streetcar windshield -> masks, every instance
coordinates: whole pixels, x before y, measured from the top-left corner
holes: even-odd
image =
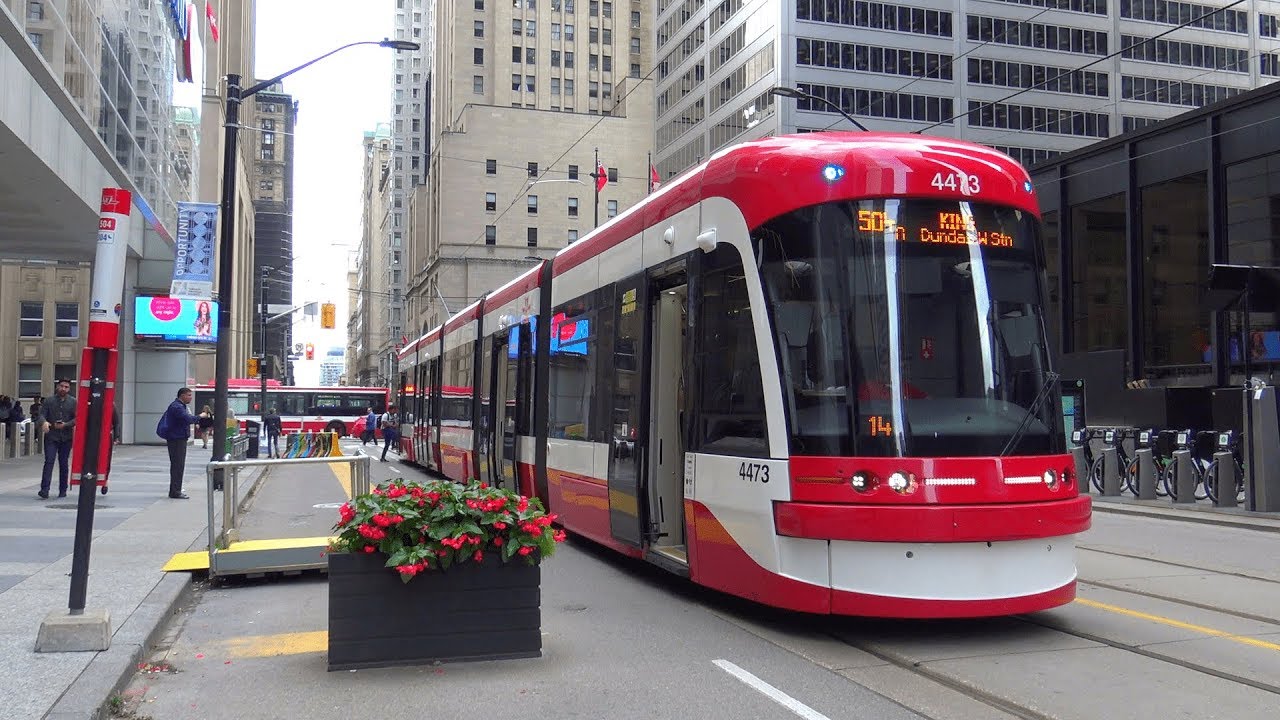
[[[767,222],[752,233],[782,374],[791,453],[810,455],[941,456],[997,456],[1027,420],[1010,454],[1064,452],[1057,387],[1037,405],[1049,369],[1044,318],[1043,255],[1036,219],[1026,211],[978,203],[920,199],[877,199],[828,203],[798,210]]]

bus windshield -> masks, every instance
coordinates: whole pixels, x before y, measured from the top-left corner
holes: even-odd
[[[1044,319],[1043,252],[1036,219],[1026,211],[971,202],[924,199],[876,199],[827,203],[794,211],[763,224],[753,235],[781,370],[792,453],[810,455],[920,456],[984,456],[1064,452],[1057,387],[1042,390],[1050,378]]]

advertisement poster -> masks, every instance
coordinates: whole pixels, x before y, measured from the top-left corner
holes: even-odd
[[[216,233],[215,228],[218,216],[218,205],[211,203],[185,203],[178,203],[177,231],[175,241],[175,262],[170,294],[173,298],[208,299],[212,297],[213,283],[213,269]]]
[[[140,296],[135,298],[135,335],[140,338],[148,338],[172,341],[186,341],[200,343],[216,343],[218,330],[218,303],[207,300],[194,300],[171,297],[152,297]]]

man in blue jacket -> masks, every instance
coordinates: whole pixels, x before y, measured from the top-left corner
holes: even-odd
[[[189,499],[188,495],[182,491],[183,476],[188,442],[190,435],[190,428],[198,422],[198,418],[190,413],[187,408],[192,399],[192,392],[187,386],[178,390],[176,398],[168,407],[158,423],[157,434],[166,440],[170,462],[170,480],[169,497],[173,499]]]

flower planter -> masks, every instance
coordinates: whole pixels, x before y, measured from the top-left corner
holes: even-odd
[[[385,567],[387,556],[381,553],[332,553],[328,554],[329,612],[328,670],[341,670],[432,663],[537,657],[541,655],[540,609],[540,567],[515,558],[505,564],[496,553],[486,553],[483,562],[464,562],[443,570],[425,571],[406,584],[394,568]]]

